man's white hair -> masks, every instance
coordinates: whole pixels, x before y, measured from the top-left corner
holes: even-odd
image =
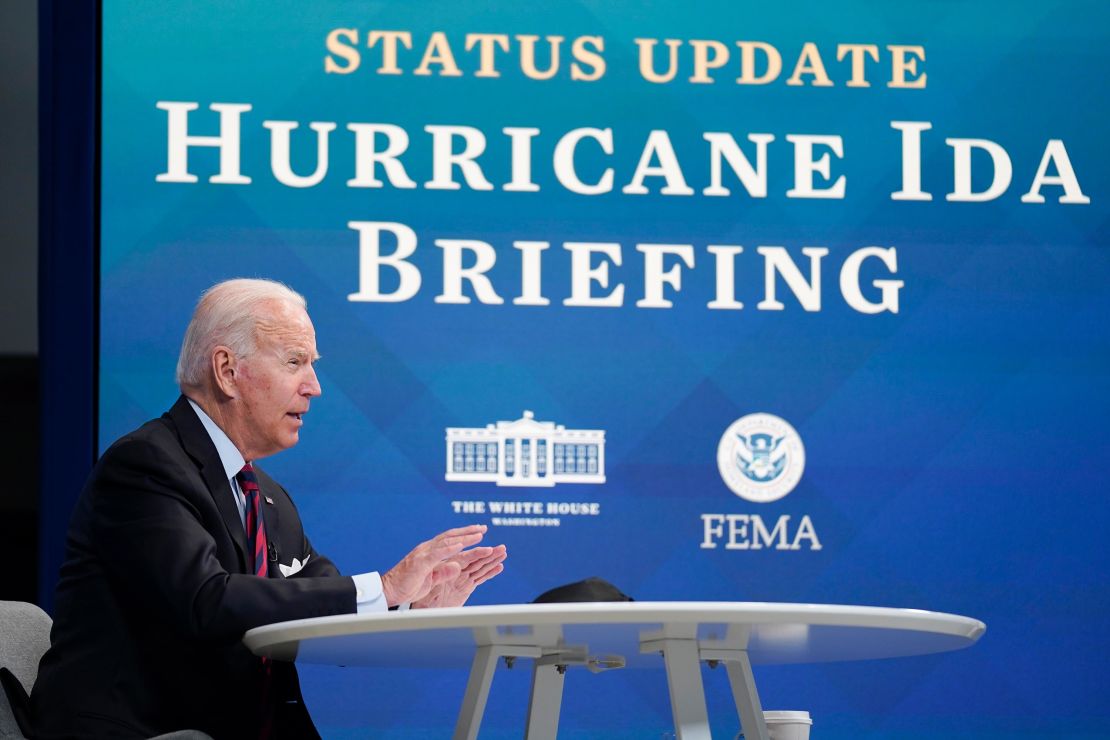
[[[305,308],[307,304],[303,296],[281,283],[273,280],[240,278],[220,282],[202,293],[185,334],[176,370],[176,381],[182,390],[201,388],[206,384],[213,350],[220,345],[230,348],[237,357],[247,357],[256,350],[256,332],[260,317],[259,305],[267,302],[284,301]]]

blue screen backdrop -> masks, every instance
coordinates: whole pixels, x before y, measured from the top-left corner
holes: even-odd
[[[809,709],[817,738],[1089,738],[1110,736],[1105,664],[1110,659],[1106,461],[1110,456],[1110,256],[1107,252],[1107,5],[1098,2],[862,3],[409,3],[257,1],[117,2],[103,7],[99,448],[172,404],[177,347],[197,296],[215,281],[240,276],[280,279],[305,295],[317,330],[323,396],[313,403],[297,446],[262,464],[294,494],[312,541],[346,572],[388,568],[418,541],[448,527],[482,521],[511,552],[505,574],[476,593],[473,603],[521,603],[560,583],[600,574],[640,600],[737,600],[841,603],[920,608],[977,617],[989,626],[979,645],[959,653],[888,661],[756,668],[765,708]],[[324,737],[444,737],[453,727],[466,673],[304,667],[304,693]],[[663,673],[620,671],[568,680],[561,726],[568,737],[657,737],[671,724]],[[733,491],[718,466],[718,444],[736,420],[767,413],[792,427],[806,459],[789,458],[797,484],[766,503]],[[527,705],[528,670],[497,674],[481,737],[519,737]],[[498,438],[488,425],[524,419],[561,425],[541,448],[482,458],[473,440]],[[723,672],[705,674],[714,733],[726,738],[738,730]],[[739,155],[715,158],[707,134],[728,135]],[[760,539],[754,516],[768,529],[783,521],[786,534]],[[730,464],[756,465],[760,452],[751,446]],[[747,515],[748,529],[729,533],[728,515]],[[375,263],[370,224],[384,225]],[[502,516],[490,506],[507,501],[520,513]],[[678,69],[665,77],[672,45]],[[317,141],[327,135],[327,171]]]

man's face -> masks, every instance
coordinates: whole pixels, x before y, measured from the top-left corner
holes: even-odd
[[[314,329],[305,309],[288,302],[272,302],[260,306],[256,340],[256,352],[239,362],[238,375],[240,433],[244,456],[248,461],[268,456],[297,444],[303,414],[309,411],[310,399],[322,393],[313,365],[317,355]]]

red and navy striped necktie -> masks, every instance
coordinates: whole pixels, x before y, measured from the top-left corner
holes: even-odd
[[[267,540],[260,505],[260,490],[252,465],[248,462],[236,476],[238,482],[245,499],[245,525],[248,543],[248,566],[256,576],[268,577]]]
[[[268,577],[267,540],[260,505],[260,490],[252,465],[248,462],[235,477],[245,498],[245,524],[248,548],[248,567],[257,576]],[[268,740],[272,733],[273,709],[270,705],[270,685],[272,678],[272,668],[271,661],[265,657],[260,660],[262,676],[259,688],[259,696],[261,716],[258,737],[262,740]]]

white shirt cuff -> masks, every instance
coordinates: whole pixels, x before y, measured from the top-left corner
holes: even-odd
[[[382,586],[380,575],[376,572],[370,572],[352,576],[356,589],[356,605],[357,613],[368,613],[383,612],[387,610],[387,605]]]
[[[356,613],[374,613],[388,610],[388,604],[385,598],[380,575],[376,571],[352,576],[356,589]],[[395,608],[399,611],[407,611],[410,607],[410,602],[404,602]]]

